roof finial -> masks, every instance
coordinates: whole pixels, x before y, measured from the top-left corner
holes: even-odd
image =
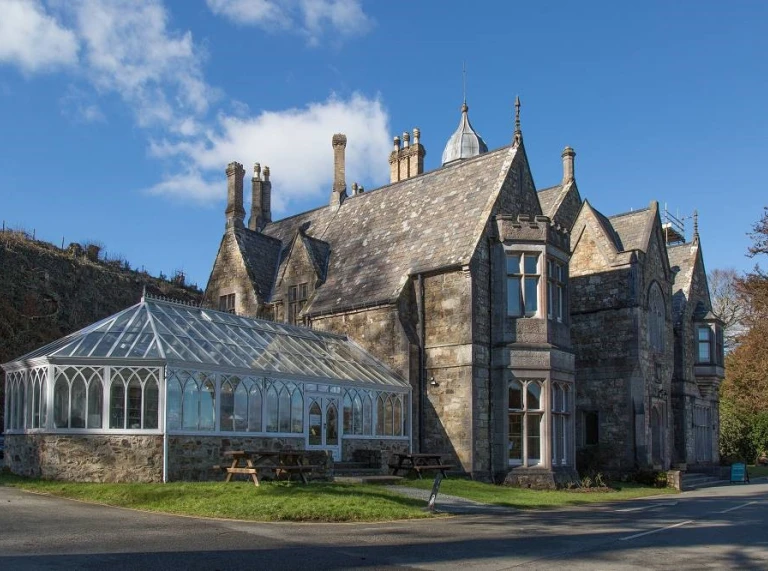
[[[518,144],[522,142],[522,135],[520,123],[520,109],[521,105],[519,95],[515,98],[515,120],[514,143]]]
[[[462,62],[463,68],[463,102],[465,106],[466,104],[466,99],[467,101],[466,94],[466,67],[465,62]]]
[[[699,237],[698,224],[698,211],[694,209],[693,218],[694,227],[693,234],[693,239],[698,241]]]

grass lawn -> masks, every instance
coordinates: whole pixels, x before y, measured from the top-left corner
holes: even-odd
[[[439,492],[480,502],[523,509],[550,508],[632,499],[663,494],[676,494],[676,490],[669,488],[655,488],[632,483],[624,483],[616,484],[617,489],[609,491],[601,491],[535,490],[500,486],[462,479],[451,478],[442,480]],[[433,481],[425,479],[423,480],[405,480],[404,485],[425,489],[431,489]]]
[[[257,488],[250,482],[182,482],[151,484],[128,483],[118,484],[57,482],[24,478],[0,472],[0,485],[16,487],[25,490],[85,501],[151,511],[198,516],[261,521],[327,522],[376,521],[430,517],[435,517],[423,510],[426,502],[403,497],[378,486],[353,484],[313,483],[307,485],[285,482],[276,483],[266,482]]]
[[[751,478],[764,477],[768,476],[768,466],[764,466],[748,465],[748,473]]]

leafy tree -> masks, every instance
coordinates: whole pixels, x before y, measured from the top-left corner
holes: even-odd
[[[736,457],[750,461],[768,448],[768,275],[757,264],[753,271],[737,281],[737,288],[748,304],[743,320],[748,329],[739,339],[739,345],[726,357],[726,376],[721,388],[720,420],[721,424],[720,443],[721,455],[725,461]],[[753,227],[752,238],[754,243],[749,249],[749,256],[768,255],[768,206],[759,221]]]

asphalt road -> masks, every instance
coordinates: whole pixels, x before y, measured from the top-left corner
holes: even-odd
[[[503,569],[517,566],[528,569],[724,569],[768,569],[768,482],[747,485],[718,487],[683,494],[609,505],[542,511],[512,511],[482,515],[465,515],[436,520],[366,524],[270,524],[165,516],[51,498],[0,487],[0,570],[31,569],[348,569],[352,568]]]

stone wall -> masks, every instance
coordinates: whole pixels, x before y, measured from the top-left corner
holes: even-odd
[[[161,435],[144,436],[130,435],[50,435],[39,434],[15,435],[10,434],[5,436],[5,461],[11,472],[23,476],[57,480],[92,482],[161,482],[163,474],[163,440]]]
[[[342,457],[344,461],[355,461],[356,456],[354,452],[363,450],[380,451],[379,455],[380,467],[383,474],[387,473],[388,467],[391,462],[391,455],[397,453],[404,453],[408,451],[410,444],[408,440],[381,439],[357,439],[345,437],[342,440]]]
[[[219,298],[224,295],[235,294],[235,308],[237,314],[255,317],[259,314],[259,305],[235,235],[236,229],[227,229],[223,236],[205,293],[204,302],[207,306],[215,309],[219,309]]]

